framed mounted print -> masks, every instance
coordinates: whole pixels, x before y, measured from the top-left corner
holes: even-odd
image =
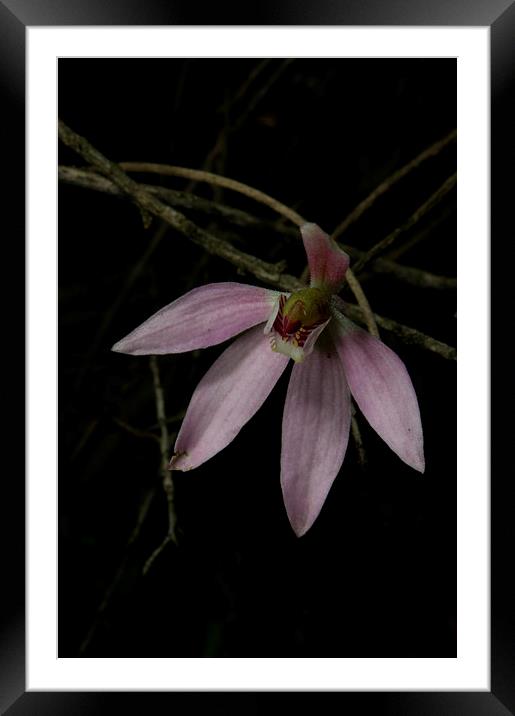
[[[502,172],[512,156],[510,95],[515,10],[507,3],[462,12],[454,3],[401,13],[396,6],[301,10],[239,19],[149,3],[97,8],[72,2],[65,8],[11,2],[1,5],[4,90],[9,159],[9,212],[13,263],[23,263],[23,153],[26,145],[27,482],[13,472],[8,482],[12,518],[5,543],[10,584],[3,641],[4,707],[8,713],[110,712],[122,699],[140,710],[149,698],[154,710],[198,707],[259,713],[278,692],[310,699],[332,694],[342,709],[391,713],[510,713],[515,707],[512,678],[513,617],[507,588],[511,547],[510,482],[501,459],[506,423],[492,431],[498,467],[490,470],[490,306],[506,332],[507,281],[489,284],[490,230],[508,266],[509,185]],[[12,345],[24,345],[22,324],[8,308],[24,303],[20,282],[6,283],[6,321]],[[19,404],[24,370],[16,361],[6,391]]]

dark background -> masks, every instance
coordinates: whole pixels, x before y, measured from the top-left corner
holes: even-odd
[[[147,249],[160,228],[155,222],[145,230],[139,211],[126,201],[61,184],[59,199],[59,656],[316,656],[451,657],[456,655],[456,364],[382,334],[383,339],[405,360],[419,397],[426,442],[426,473],[422,476],[404,465],[360,418],[368,462],[361,469],[353,442],[319,518],[305,537],[296,539],[285,515],[279,481],[280,429],[287,374],[265,404],[229,447],[195,472],[174,473],[180,542],[164,551],[143,578],[142,566],[166,533],[166,503],[159,485],[159,446],[152,439],[134,435],[116,421],[157,435],[152,379],[147,358],[112,354],[109,347],[157,309],[191,288],[215,280],[257,281],[218,259],[209,256],[170,229],[149,256]],[[221,135],[220,149],[207,168],[261,188],[330,232],[381,180],[456,126],[456,65],[454,60],[273,60],[263,66],[261,60],[66,60],[59,61],[59,116],[113,160],[143,160],[202,168]],[[369,274],[363,284],[374,310],[455,345],[455,292],[411,287],[389,278]],[[365,250],[400,224],[455,170],[455,146],[450,146],[387,194],[341,239]],[[401,240],[413,244],[400,261],[443,275],[456,275],[456,213],[453,193]],[[186,211],[195,221],[234,241],[238,247],[272,261],[286,259],[290,273],[301,273],[304,259],[301,243],[268,228],[242,229]],[[169,417],[184,411],[197,383],[224,346],[159,360]],[[197,184],[194,193],[251,211],[267,221],[275,218],[269,211],[235,194]],[[153,486],[158,487],[136,539],[131,539],[141,506]],[[188,181],[145,177],[184,190]],[[61,163],[82,164],[74,154],[62,149]],[[262,67],[245,92],[245,82]],[[138,277],[125,287],[136,266]]]

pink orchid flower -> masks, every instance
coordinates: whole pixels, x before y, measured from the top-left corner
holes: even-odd
[[[264,402],[292,358],[294,362],[285,402],[282,427],[281,483],[286,510],[293,529],[298,536],[303,535],[317,518],[346,453],[351,421],[351,395],[374,430],[403,461],[420,472],[424,471],[423,437],[417,397],[405,366],[398,356],[381,341],[355,325],[341,313],[336,293],[341,289],[350,259],[316,224],[304,224],[301,231],[310,269],[310,286],[290,294],[232,282],[210,284],[196,288],[163,308],[112,347],[114,351],[135,355],[178,353],[215,345],[242,333],[220,356],[199,383],[192,397],[176,441],[170,469],[185,471],[198,467],[228,445]]]

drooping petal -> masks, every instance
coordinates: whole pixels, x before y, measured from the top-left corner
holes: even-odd
[[[161,309],[129,334],[113,346],[112,350],[135,355],[179,353],[218,344],[251,327],[267,321],[276,301],[277,292],[253,286],[232,282],[222,282],[203,286],[193,290]]]
[[[423,472],[425,465],[423,447],[423,435],[419,407],[414,388],[405,366],[401,359],[381,341],[358,327],[345,317],[341,316],[331,324],[331,330],[345,373],[352,394],[358,406],[372,427],[396,454],[405,462],[416,470]]]
[[[288,358],[272,351],[269,337],[264,335],[261,327],[255,327],[236,339],[214,363],[199,383],[190,402],[175,445],[175,454],[171,462],[172,469],[188,470],[199,466],[228,445],[264,402],[288,364]]]
[[[281,482],[284,501],[290,522],[298,537],[303,535],[312,525],[320,511],[332,484],[343,462],[348,442],[351,414],[350,396],[342,365],[334,348],[328,340],[321,346],[317,345],[312,354],[302,363],[294,365],[288,388],[283,417],[282,433]]]
[[[316,224],[308,223],[300,228],[308,260],[311,286],[325,288],[333,293],[338,291],[342,284],[350,261],[349,256],[337,246],[330,236],[321,230]]]

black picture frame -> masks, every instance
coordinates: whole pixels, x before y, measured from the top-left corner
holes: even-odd
[[[340,692],[331,694],[205,693],[117,693],[25,692],[25,584],[24,549],[25,504],[21,457],[23,453],[24,367],[20,347],[24,345],[24,279],[9,284],[5,276],[1,283],[4,312],[4,335],[9,335],[8,346],[18,346],[8,363],[9,377],[3,388],[9,406],[3,436],[9,435],[10,453],[15,455],[15,464],[2,484],[9,541],[2,540],[3,604],[0,637],[0,711],[11,714],[110,713],[121,708],[152,708],[152,713],[214,709],[216,713],[257,713],[269,707],[270,698],[289,699],[300,696],[308,709],[316,697],[316,708],[320,709],[320,698],[336,697],[338,709],[345,713],[430,714],[515,714],[515,598],[510,586],[515,536],[513,517],[513,480],[506,448],[510,443],[510,420],[492,415],[491,530],[491,692]],[[507,252],[514,249],[510,237],[514,151],[513,127],[515,118],[510,100],[515,94],[515,3],[510,0],[469,1],[457,0],[410,1],[350,0],[335,3],[329,0],[294,5],[265,2],[247,3],[237,11],[221,3],[177,2],[161,0],[20,0],[0,0],[0,89],[4,152],[12,152],[5,164],[9,167],[9,180],[5,188],[9,210],[4,213],[4,221],[12,225],[5,230],[4,252],[24,276],[25,104],[25,35],[27,26],[94,25],[402,25],[490,26],[491,40],[491,217],[492,260],[494,268],[513,265]],[[501,343],[510,304],[509,284],[497,275],[491,291],[493,348],[492,395],[494,408],[497,395],[513,394],[513,385],[505,386],[512,356]]]

